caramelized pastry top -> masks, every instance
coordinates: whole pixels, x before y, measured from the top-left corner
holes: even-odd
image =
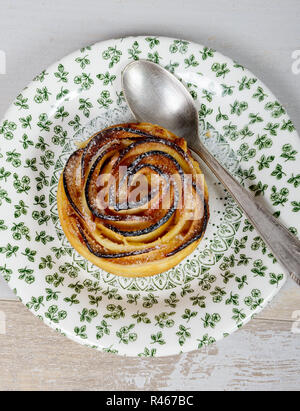
[[[94,135],[69,157],[63,173],[63,186],[65,202],[65,213],[69,226],[68,230],[79,239],[82,245],[94,256],[124,265],[158,262],[162,259],[173,256],[200,239],[205,231],[208,219],[207,191],[203,175],[198,164],[191,156],[184,139],[178,137],[161,127],[146,123],[132,123],[110,127]]]

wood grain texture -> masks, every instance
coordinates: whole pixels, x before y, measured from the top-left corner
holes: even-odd
[[[300,310],[300,287],[289,277],[286,282],[278,294],[274,298],[271,302],[256,318],[271,320],[280,321],[291,321],[293,318],[293,312]],[[300,375],[299,378],[300,381]]]
[[[138,0],[86,0],[83,5],[81,0],[23,1],[0,0],[1,25],[0,30],[0,49],[6,53],[7,63],[7,75],[0,75],[0,118],[17,94],[37,73],[71,51],[97,41],[129,35],[135,35],[148,33],[188,39],[212,47],[246,66],[267,84],[286,108],[296,127],[300,130],[300,75],[292,74],[292,51],[300,49],[299,38],[300,0],[263,0],[209,0],[149,0],[145,3]],[[128,358],[99,353],[70,341],[50,329],[33,316],[21,303],[14,301],[15,297],[5,284],[0,281],[0,390],[33,390],[97,390],[138,390],[142,389],[177,390],[264,390],[300,390],[300,334],[291,333],[293,311],[300,311],[300,292],[298,287],[290,280],[266,309],[260,315],[241,330],[206,351],[199,351],[172,357],[152,359]],[[1,311],[6,317],[7,334],[1,335]]]
[[[292,321],[280,320],[255,319],[236,333],[208,349],[170,357],[146,359],[122,357],[98,352],[75,343],[58,334],[32,315],[20,302],[0,301],[0,310],[6,314],[6,335],[0,335],[0,390],[262,390],[266,389],[277,390],[298,390],[300,381],[300,334],[291,333]]]
[[[0,275],[0,300],[3,299],[7,299],[16,300],[17,298],[13,292],[7,285],[1,274]]]
[[[300,390],[300,289],[289,279],[281,291],[269,305],[254,319],[242,329],[207,349],[171,357],[146,359],[140,358],[127,358],[98,352],[75,343],[52,330],[35,317],[19,301],[0,300],[0,390],[184,390]],[[292,331],[294,321],[293,314],[298,311],[298,322]],[[6,334],[1,334],[4,330],[3,321],[5,316]]]
[[[292,51],[300,48],[299,37],[300,4],[298,0],[287,0],[283,2],[279,0],[195,0],[149,0],[141,2],[140,0],[85,0],[83,8],[82,0],[22,1],[1,0],[0,5],[1,24],[0,31],[0,48],[7,54],[7,74],[0,77],[1,96],[0,101],[0,118],[3,115],[9,104],[26,84],[40,71],[70,52],[97,41],[131,35],[147,34],[160,35],[188,39],[212,47],[249,68],[258,77],[267,84],[287,109],[297,129],[300,129],[299,107],[300,75],[293,75],[291,70],[292,62]]]

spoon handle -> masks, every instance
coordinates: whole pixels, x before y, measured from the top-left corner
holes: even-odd
[[[239,183],[235,179],[212,155],[197,138],[195,146],[190,148],[196,152],[231,194],[260,234],[263,239],[273,252],[275,257],[279,260],[282,265],[290,274],[293,279],[300,285],[300,241],[287,230],[265,207]]]

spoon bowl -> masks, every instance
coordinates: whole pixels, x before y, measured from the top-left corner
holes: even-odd
[[[171,74],[160,66],[152,62],[144,60],[139,61],[128,64],[125,68],[122,75],[122,84],[126,99],[135,116],[138,121],[146,120],[151,123],[158,124],[171,131],[175,134],[186,139],[189,146],[193,146],[195,141],[198,137],[198,113],[191,96],[181,82]]]
[[[159,65],[145,60],[137,60],[127,65],[122,74],[122,84],[125,97],[132,112],[138,121],[144,121],[160,125],[177,135],[185,138],[190,148],[197,153],[231,194],[243,210],[262,237],[272,250],[274,254],[296,282],[300,285],[300,241],[294,236],[262,205],[260,201],[251,194],[242,186],[237,181],[218,161],[206,148],[200,140],[198,130],[198,113],[190,93],[178,79]]]

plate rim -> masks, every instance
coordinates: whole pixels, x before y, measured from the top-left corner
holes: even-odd
[[[110,44],[114,41],[119,41],[122,39],[133,39],[135,40],[144,39],[148,36],[171,41],[173,41],[177,38],[173,37],[150,34],[136,36],[132,35],[116,38],[107,39],[94,42],[91,46]],[[85,346],[96,348],[93,344],[89,344],[87,340],[83,340],[70,333],[62,325],[61,329],[66,336],[72,340]],[[56,66],[63,60],[69,60],[78,53],[80,49],[77,49],[58,59],[46,68],[47,71]],[[264,309],[267,304],[274,298],[284,284],[286,279],[281,282],[278,288],[274,288],[272,295],[263,303],[261,308],[254,314]],[[276,96],[262,80],[255,75],[252,71],[245,67],[246,72],[250,73],[260,81],[264,85],[264,89],[269,95],[273,97],[279,102]],[[11,110],[15,110],[13,103],[16,100],[11,101],[8,107],[1,119],[1,123],[7,116]],[[131,352],[122,351],[121,346],[117,355],[132,356],[136,358],[137,354],[131,354]],[[216,53],[224,59],[224,61],[234,62],[234,60],[216,50]],[[43,322],[53,329],[57,330],[54,324],[43,316]],[[188,40],[180,39],[201,48],[206,47],[203,44]],[[32,79],[22,90],[29,88],[35,83]],[[243,322],[243,327],[253,317],[249,315]],[[230,334],[240,328],[236,326],[234,329],[229,332]],[[100,345],[96,349],[103,351],[104,347]],[[34,315],[38,316],[39,315],[27,307]],[[176,355],[175,351],[167,355]],[[295,133],[300,137],[296,129]],[[10,283],[6,283],[11,289]],[[158,354],[158,356],[167,356],[164,354],[162,355]],[[22,300],[20,296],[17,297]],[[288,112],[287,115],[289,117]],[[180,352],[186,351],[184,350]]]

